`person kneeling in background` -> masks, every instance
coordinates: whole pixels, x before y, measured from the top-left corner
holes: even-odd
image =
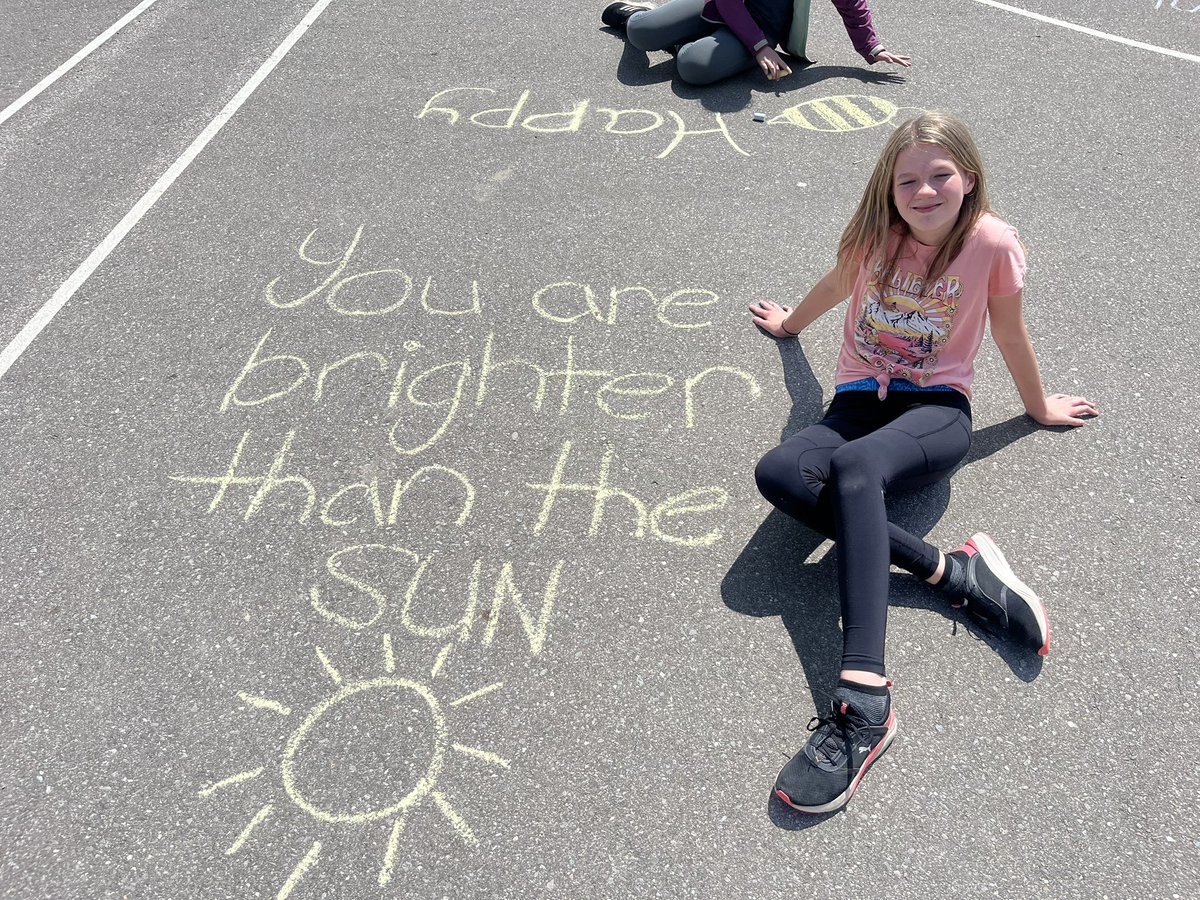
[[[673,49],[680,79],[694,85],[708,85],[756,66],[773,82],[792,72],[775,48],[786,43],[794,13],[794,0],[669,0],[661,6],[621,2],[610,3],[601,14],[602,23],[614,29],[625,31],[629,44],[644,51]],[[833,0],[855,48],[868,63],[887,62],[909,67],[912,57],[889,53],[877,37],[867,0]]]

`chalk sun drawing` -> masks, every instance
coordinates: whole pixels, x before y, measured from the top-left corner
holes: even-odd
[[[334,691],[311,708],[288,737],[276,772],[285,797],[305,814],[330,825],[354,825],[383,820],[391,821],[390,834],[383,853],[377,880],[382,887],[392,882],[401,835],[411,814],[424,804],[432,805],[468,847],[480,843],[467,822],[454,808],[439,787],[448,759],[455,754],[508,770],[511,762],[489,751],[453,742],[447,713],[502,688],[502,682],[493,683],[448,700],[440,699],[428,684],[396,675],[391,635],[383,635],[383,676],[347,681],[320,647],[314,647],[317,660],[334,686]],[[306,784],[298,766],[310,742],[319,744],[324,752],[338,740],[336,717],[366,700],[385,701],[399,710],[407,709],[426,741],[417,754],[420,777],[401,787],[394,796],[361,809],[335,803],[321,796],[321,785]],[[258,828],[276,813],[276,798],[257,809],[225,852],[229,857],[242,851]],[[321,841],[314,841],[277,892],[277,900],[287,899],[320,857]],[[233,774],[202,787],[197,793],[202,798],[258,779],[270,771],[266,765]],[[290,707],[277,701],[241,691],[239,698],[248,705],[288,719],[296,713]],[[440,651],[428,676],[431,681],[439,677],[454,647],[449,644]],[[351,740],[358,736],[358,729],[351,729]]]

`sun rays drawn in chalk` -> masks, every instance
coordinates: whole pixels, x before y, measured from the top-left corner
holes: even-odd
[[[391,635],[383,635],[383,675],[355,681],[346,680],[320,646],[313,649],[321,667],[334,686],[334,692],[313,706],[289,735],[277,771],[287,799],[311,817],[332,825],[359,824],[384,820],[392,822],[378,874],[378,883],[384,887],[392,881],[401,836],[409,819],[422,805],[432,805],[464,844],[475,847],[480,842],[465,819],[454,808],[438,786],[448,759],[455,754],[507,770],[511,762],[486,750],[457,743],[451,739],[447,713],[486,696],[502,687],[502,682],[493,683],[443,702],[429,685],[396,675]],[[315,795],[298,771],[307,746],[316,743],[325,749],[336,735],[338,714],[344,717],[363,701],[393,705],[418,713],[428,744],[422,747],[420,775],[401,797],[365,809],[343,808]],[[276,811],[276,802],[267,802],[254,813],[224,853],[230,856],[239,853]],[[316,840],[296,865],[277,893],[277,900],[286,900],[318,860],[322,843]],[[253,781],[272,771],[263,766],[226,776],[199,789],[201,798]],[[287,719],[295,714],[290,707],[277,701],[243,692],[238,697],[249,706]],[[430,682],[440,677],[454,646],[449,644],[440,651],[429,673]]]

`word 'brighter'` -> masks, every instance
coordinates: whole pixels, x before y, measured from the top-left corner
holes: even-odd
[[[450,361],[424,362],[412,358],[422,346],[415,342],[405,343],[401,360],[377,351],[360,351],[327,361],[311,361],[295,353],[269,353],[272,328],[259,340],[221,401],[220,411],[282,402],[294,395],[307,405],[319,405],[339,386],[350,396],[363,396],[365,385],[378,384],[374,405],[405,411],[387,430],[389,445],[401,456],[417,455],[435,445],[460,418],[464,404],[480,408],[490,401],[510,404],[515,394],[536,411],[542,410],[551,391],[557,400],[558,416],[565,416],[580,393],[586,395],[604,415],[620,420],[673,419],[689,430],[697,426],[697,396],[703,386],[729,403],[731,382],[740,382],[751,397],[758,397],[762,389],[750,373],[730,366],[711,366],[681,378],[659,371],[620,372],[583,366],[577,359],[574,335],[566,338],[560,367],[545,366],[526,358],[497,354],[495,334],[488,333],[478,351]],[[497,382],[508,382],[500,393]]]

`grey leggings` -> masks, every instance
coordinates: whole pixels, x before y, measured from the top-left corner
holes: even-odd
[[[662,50],[681,44],[676,56],[677,71],[682,80],[695,85],[710,84],[754,67],[755,59],[731,30],[723,25],[707,21],[701,15],[705,0],[669,0],[665,4],[649,10],[635,13],[627,22],[627,40],[633,46],[643,51]]]

